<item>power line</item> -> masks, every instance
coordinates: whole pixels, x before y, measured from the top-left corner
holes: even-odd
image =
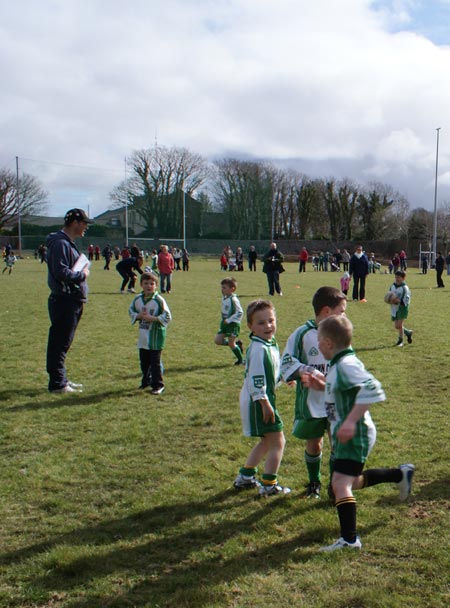
[[[44,164],[55,165],[71,168],[84,169],[100,171],[114,173],[123,173],[117,169],[109,169],[92,166],[81,165],[69,164],[53,161],[44,160],[40,160],[23,157],[19,157],[19,160],[23,160],[33,162]]]

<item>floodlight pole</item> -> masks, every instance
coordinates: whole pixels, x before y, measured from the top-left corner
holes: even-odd
[[[183,204],[183,248],[186,249],[186,195],[184,190],[182,190],[183,200],[182,198]]]
[[[126,238],[126,246],[128,246],[129,240],[129,236],[128,215],[128,195],[126,195],[125,204],[125,222],[126,234],[125,232]],[[126,183],[127,175],[127,160],[125,155],[124,160],[124,171],[125,181]],[[125,182],[125,186],[126,188],[126,184]]]
[[[436,154],[435,177],[434,205],[434,212],[433,235],[433,245],[432,262],[434,263],[436,262],[437,244],[437,196],[438,174],[438,168],[439,146],[439,134],[441,127],[436,128]]]
[[[16,203],[18,214],[18,248],[19,258],[23,257],[22,256],[22,247],[21,226],[21,212],[20,208],[19,185],[19,159],[16,155]]]

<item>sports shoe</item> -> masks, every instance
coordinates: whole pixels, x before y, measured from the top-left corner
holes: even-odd
[[[280,291],[278,294],[279,296],[283,296],[283,293]]]
[[[64,393],[77,393],[82,392],[78,389],[75,389],[68,384],[63,387],[59,389],[55,389],[48,391],[51,393],[57,394]]]
[[[346,548],[359,549],[363,548],[360,539],[358,535],[355,540],[352,544],[346,541],[341,537],[334,543],[328,546],[321,547],[318,551],[325,552],[330,552]]]
[[[83,384],[79,383],[71,382],[73,381],[68,380],[67,383],[71,388],[75,389],[80,392],[82,392],[84,387]]]
[[[129,293],[136,293],[136,290],[133,288],[129,289],[126,291]]]
[[[261,484],[254,476],[246,476],[239,473],[233,484],[234,488],[237,490],[243,490],[250,489],[259,488]]]
[[[239,360],[234,363],[235,366],[238,366],[245,365],[245,360],[242,359],[242,360],[239,361]]]
[[[399,492],[399,497],[400,501],[405,501],[409,496],[411,492],[412,481],[415,470],[415,466],[412,464],[403,464],[398,467],[402,473],[402,481],[398,482]]]
[[[278,495],[283,495],[287,494],[291,492],[291,488],[281,486],[277,484],[272,485],[260,485],[259,492],[259,497],[266,497]]]
[[[307,488],[306,493],[307,498],[309,498],[320,499],[320,495],[321,483],[319,482],[309,482],[305,487]]]
[[[411,329],[407,335],[407,340],[408,344],[411,344],[412,342],[412,338],[413,332]]]
[[[403,347],[403,341],[400,337],[395,345],[397,347]]]
[[[238,345],[242,353],[243,355],[245,351],[245,350],[243,346],[243,344],[241,340],[237,340],[236,343],[236,345]]]
[[[165,389],[165,387],[163,386],[155,389],[153,389],[149,392],[153,395],[159,395],[163,393]]]

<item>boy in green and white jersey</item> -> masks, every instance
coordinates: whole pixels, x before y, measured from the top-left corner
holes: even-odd
[[[296,438],[306,440],[304,459],[308,474],[309,482],[306,486],[308,498],[320,498],[321,480],[321,469],[323,438],[329,427],[324,398],[324,391],[311,387],[305,383],[305,373],[316,370],[323,379],[327,372],[329,363],[320,351],[318,346],[317,327],[321,320],[331,315],[344,315],[347,303],[346,297],[341,291],[333,287],[324,286],[318,289],[313,297],[312,303],[316,319],[308,321],[296,329],[288,339],[282,358],[281,368],[283,379],[287,382],[296,381],[296,394],[293,433]],[[334,455],[331,450],[329,466],[331,479]]]
[[[344,316],[331,316],[321,322],[318,329],[319,348],[326,359],[331,360],[325,387],[325,401],[333,438],[335,457],[332,484],[340,523],[341,537],[331,545],[322,547],[320,551],[332,551],[344,548],[360,549],[362,545],[356,531],[356,501],[351,491],[382,483],[398,483],[401,501],[409,497],[415,466],[410,464],[401,465],[397,468],[370,469],[363,472],[363,468],[369,454],[375,443],[376,429],[369,412],[370,404],[383,402],[386,398],[380,382],[366,370],[363,364],[356,356],[351,346],[353,328],[351,322]]]
[[[243,365],[243,348],[242,341],[237,339],[240,333],[240,325],[243,315],[243,310],[236,293],[237,281],[233,278],[226,278],[221,281],[222,301],[222,320],[218,332],[215,337],[215,344],[222,346],[229,346],[237,360],[234,365]]]
[[[391,303],[391,318],[394,323],[394,327],[398,332],[398,339],[396,346],[402,347],[404,335],[406,335],[408,343],[411,344],[412,340],[413,331],[404,327],[404,322],[408,317],[411,294],[410,290],[405,281],[406,273],[402,270],[397,270],[395,273],[395,277],[394,282],[391,286],[389,291],[395,293],[395,299]]]
[[[244,436],[260,437],[260,441],[252,450],[234,482],[234,486],[237,490],[255,488],[259,488],[259,495],[264,497],[289,493],[291,489],[278,485],[277,475],[284,451],[285,443],[283,424],[276,407],[275,389],[280,379],[280,359],[278,346],[275,339],[276,325],[275,309],[269,300],[257,300],[249,304],[247,311],[247,321],[250,331],[250,345],[247,351],[245,379],[240,396],[240,408]],[[261,483],[256,480],[257,467],[264,457],[265,465]]]
[[[140,279],[143,292],[134,298],[129,308],[129,313],[132,324],[139,322],[139,330],[138,345],[142,375],[141,390],[151,386],[151,393],[157,395],[161,394],[165,388],[163,380],[161,358],[161,353],[165,345],[166,335],[166,328],[172,318],[170,310],[165,300],[157,291],[158,283],[158,277],[151,273],[144,272]]]

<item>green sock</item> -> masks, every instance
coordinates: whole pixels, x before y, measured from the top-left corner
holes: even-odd
[[[243,358],[242,356],[242,352],[238,345],[236,347],[232,349],[233,352],[239,362],[242,362]]]
[[[277,481],[277,475],[275,474],[268,474],[264,473],[262,476],[262,481],[263,485],[276,485]]]
[[[315,455],[311,455],[304,451],[304,457],[307,468],[309,478],[310,482],[320,482],[321,478],[320,469],[321,467],[322,453]]]
[[[257,467],[241,467],[239,471],[240,474],[245,476],[250,477],[255,476],[257,472]]]

